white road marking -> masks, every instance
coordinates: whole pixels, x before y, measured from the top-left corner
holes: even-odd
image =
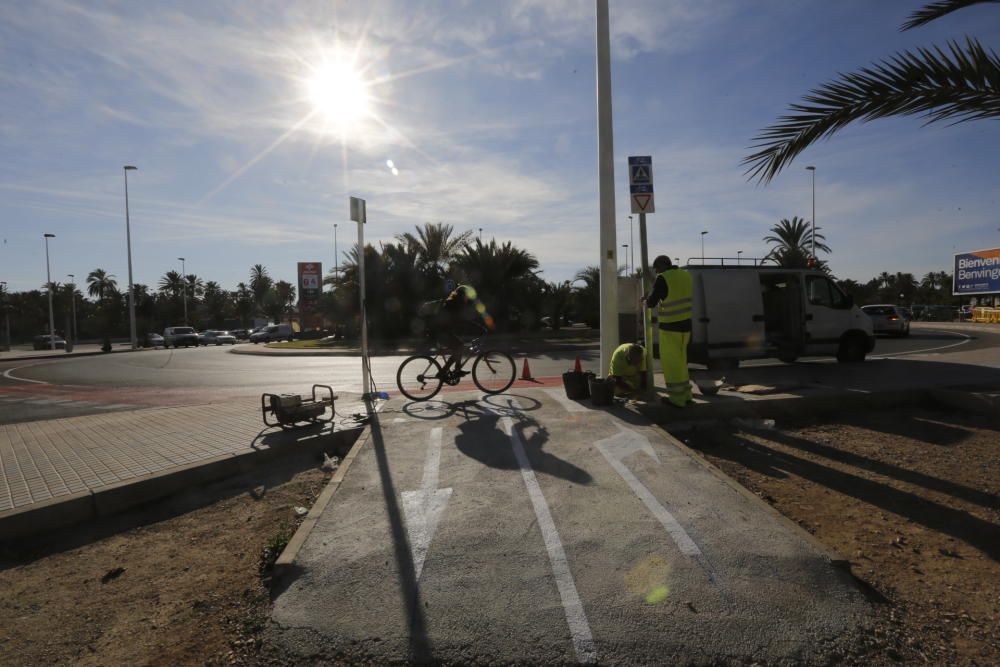
[[[40,384],[49,384],[48,382],[18,377],[13,375],[13,371],[18,370],[22,368],[26,368],[29,366],[23,366],[9,369],[3,373],[3,376],[8,379],[25,382]]]
[[[640,433],[626,429],[616,423],[620,433],[613,436],[597,441],[596,445],[608,462],[632,489],[661,524],[675,543],[680,551],[686,555],[699,558],[703,555],[699,548],[676,519],[621,460],[634,452],[643,451],[658,463],[659,459],[647,438]]]
[[[571,573],[566,555],[548,506],[526,454],[523,443],[511,417],[505,416],[500,419],[503,430],[509,437],[541,531],[566,617],[577,659],[580,663],[591,664],[597,662],[597,655],[590,627]],[[508,402],[512,408],[521,409],[516,400]],[[493,412],[488,404],[480,403],[484,410]]]
[[[111,404],[107,405],[99,405],[98,409],[106,410],[115,409],[129,408],[136,407],[132,404]]]
[[[429,547],[441,517],[452,493],[452,488],[438,489],[440,459],[442,442],[443,427],[433,427],[431,431],[420,491],[402,491],[402,507],[411,547],[413,552],[415,576],[419,580]]]
[[[544,388],[543,391],[563,405],[569,412],[586,412],[590,410],[584,405],[567,397],[564,390],[556,388]]]
[[[950,331],[924,330],[930,332],[948,334],[962,337],[965,339],[956,343],[930,348],[900,352],[873,355],[869,355],[869,358],[887,358],[901,356],[905,356],[938,351],[955,347],[969,343],[973,338],[965,334]]]

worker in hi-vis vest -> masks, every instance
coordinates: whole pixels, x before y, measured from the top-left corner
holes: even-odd
[[[667,403],[683,409],[693,398],[688,373],[687,350],[691,335],[692,299],[692,278],[686,270],[673,266],[669,257],[662,255],[653,260],[653,268],[657,276],[649,295],[645,297],[645,305],[649,308],[657,308],[656,315],[659,331],[660,360],[668,394]]]

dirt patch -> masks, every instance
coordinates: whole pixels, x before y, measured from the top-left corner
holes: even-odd
[[[894,664],[1000,665],[1000,418],[912,408],[868,413],[835,423],[787,425],[760,429],[711,427],[680,434],[681,439],[704,454],[714,464],[849,560],[852,573],[872,588],[880,602],[879,622],[858,664]]]
[[[262,564],[292,533],[301,519],[295,507],[310,507],[331,474],[320,470],[312,458],[285,461],[263,470],[221,482],[105,524],[1,553],[0,565],[0,664],[77,664],[81,665],[172,664],[258,664],[267,660],[260,656],[261,633],[269,611],[268,591],[261,575]]]

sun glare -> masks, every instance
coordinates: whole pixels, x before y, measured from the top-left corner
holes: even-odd
[[[317,68],[308,81],[308,92],[310,100],[318,114],[329,124],[343,128],[354,124],[368,116],[371,112],[368,85],[361,75],[349,65],[342,63],[327,63]]]

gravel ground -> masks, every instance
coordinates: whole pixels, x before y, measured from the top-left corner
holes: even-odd
[[[261,654],[260,632],[269,614],[266,562],[291,534],[301,519],[295,507],[310,507],[329,477],[311,460],[289,460],[261,471],[224,481],[108,523],[20,549],[5,548],[0,557],[0,665],[72,664],[79,665],[201,664],[216,665],[269,663]]]
[[[744,422],[695,430],[677,435],[735,479],[848,559],[853,574],[868,586],[881,608],[881,619],[862,654],[855,657],[856,664],[1000,665],[1000,435],[1000,418],[912,408],[861,414],[838,423],[770,425]]]

